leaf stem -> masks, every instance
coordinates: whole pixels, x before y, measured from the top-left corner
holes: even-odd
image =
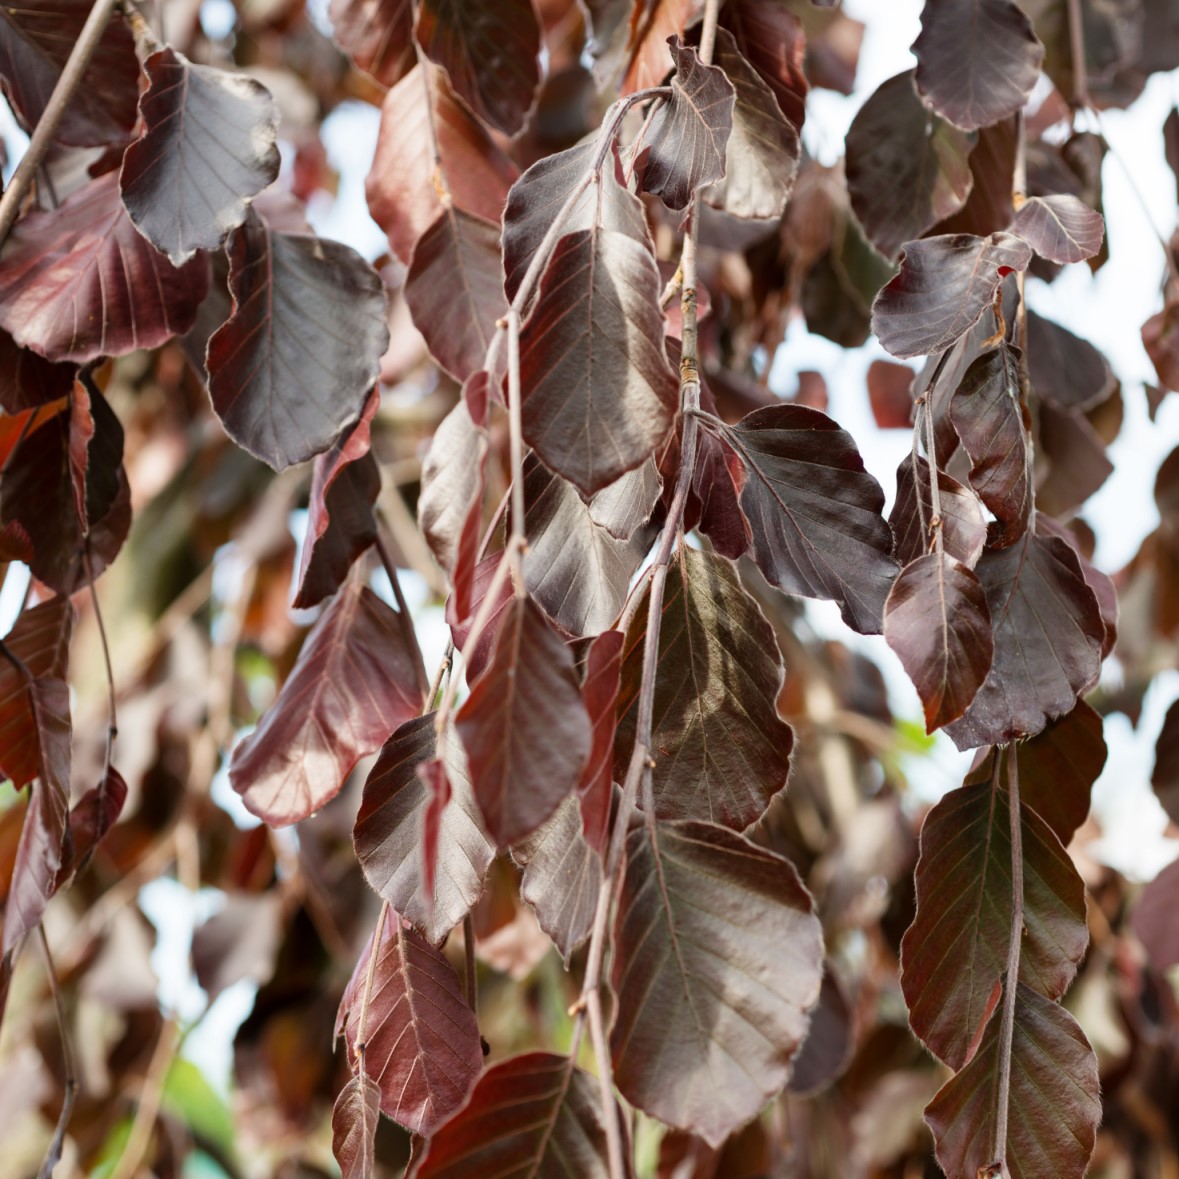
[[[1090,106],[1090,100],[1088,88],[1087,65],[1084,40],[1084,32],[1080,0],[1067,0],[1067,5],[1071,58],[1073,70],[1073,106],[1083,108]]]
[[[1024,892],[1021,813],[1018,776],[1018,763],[1014,745],[1008,745],[1005,750],[1008,773],[1009,817],[1011,852],[1012,907],[999,1051],[999,1075],[993,1157],[1002,1177],[1009,1179],[1007,1149],[1013,1038],[1024,919]],[[997,750],[991,789],[998,789],[1002,756]]]
[[[60,985],[43,925],[39,925],[38,930],[58,1025],[65,1076],[65,1088],[63,1102],[54,1133],[38,1174],[38,1179],[50,1179],[54,1169],[61,1156],[65,1133],[69,1123],[79,1087],[74,1061],[74,1057]]]
[[[87,579],[88,590],[100,639],[108,690],[109,704],[109,713],[103,779],[105,780],[111,768],[114,742],[118,735],[116,702],[117,696],[108,639],[97,595],[90,552],[88,535],[83,541],[83,558]]]
[[[378,957],[385,927],[391,907],[388,901],[382,900],[372,938],[372,947],[366,973],[365,984],[357,1019],[357,1028],[355,1048],[360,1073],[364,1071],[364,1056],[366,1048],[365,1036],[368,1012],[370,1007]]]
[[[523,593],[523,578],[520,559],[527,546],[525,531],[525,507],[523,481],[524,449],[522,430],[521,380],[519,346],[520,319],[518,310],[512,306],[505,317],[508,343],[508,385],[511,479],[511,509],[510,536],[516,543],[510,546],[513,564],[511,570],[517,593]]]
[[[29,145],[0,201],[0,245],[5,241],[16,219],[22,202],[47,154],[68,106],[80,85],[119,0],[95,0],[90,12],[30,140]]]
[[[380,531],[385,525],[383,516],[378,512],[378,529],[375,541],[375,547],[391,586],[398,613],[398,623],[406,646],[414,662],[414,669],[417,686],[423,702],[423,707],[428,707],[433,698],[426,675],[424,661],[409,608],[400,585],[397,566]]]
[[[465,915],[463,922],[465,970],[465,990],[468,1003],[473,1013],[477,1013],[477,966],[476,961],[474,919],[471,911]]]

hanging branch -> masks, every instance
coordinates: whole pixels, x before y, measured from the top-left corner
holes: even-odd
[[[38,931],[44,958],[58,1026],[65,1076],[63,1103],[54,1133],[38,1174],[38,1179],[50,1179],[54,1169],[61,1157],[65,1133],[68,1127],[79,1088],[71,1039],[58,977],[43,925],[38,925]]]

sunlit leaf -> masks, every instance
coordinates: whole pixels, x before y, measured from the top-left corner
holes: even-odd
[[[124,154],[119,186],[130,218],[141,233],[176,265],[182,265],[199,249],[217,249],[245,219],[249,201],[277,178],[280,160],[276,142],[278,109],[266,88],[250,77],[192,63],[168,46],[149,57],[144,66],[150,84],[139,102],[144,131]]]
[[[1075,196],[1067,193],[1042,197],[1033,197],[1025,202],[1016,213],[1011,229],[1029,243],[1040,256],[1052,262],[1066,264],[1085,260],[1099,253],[1104,235],[1104,218]]]
[[[476,1018],[446,957],[413,928],[407,928],[398,915],[390,910],[379,936],[374,982],[365,1022],[365,1072],[380,1088],[380,1110],[416,1134],[430,1135],[463,1104],[482,1071],[482,1051]],[[337,1020],[337,1035],[344,1033],[350,1056],[355,1053],[369,961],[373,952],[372,938],[357,963],[342,999]]]
[[[784,405],[757,410],[721,433],[741,458],[748,474],[739,499],[751,529],[753,556],[767,579],[787,592],[838,601],[846,622],[862,633],[880,633],[884,601],[898,570],[890,555],[893,539],[881,512],[885,499],[878,483],[865,469],[853,439],[825,414],[802,406]]]
[[[210,396],[217,413],[233,441],[278,470],[326,450],[359,416],[380,372],[380,359],[389,341],[383,285],[375,270],[352,248],[309,235],[278,232],[253,214],[229,239],[229,285],[234,304],[230,319],[210,337],[207,354]]]
[[[805,101],[809,86],[804,70],[806,40],[800,17],[783,6],[762,4],[755,0],[730,0],[721,8],[720,25],[730,31],[740,52],[770,88],[781,111],[794,128],[801,131],[805,116]]]
[[[305,641],[297,663],[255,731],[235,747],[230,763],[230,780],[250,811],[274,827],[289,824],[309,816],[337,794],[359,758],[378,749],[395,727],[421,710],[415,652],[408,651],[396,613],[363,584],[363,580],[354,573],[326,608]]]
[[[776,715],[775,703],[784,673],[774,634],[758,606],[743,587],[731,562],[684,546],[670,563],[663,601],[654,696],[651,758],[655,803],[659,819],[703,819],[740,830],[761,817],[773,796],[786,784],[793,741],[792,729]],[[615,779],[623,780],[635,741],[649,585],[627,634],[622,667],[614,761]]]
[[[792,1057],[806,1034],[809,1008],[818,1000],[822,970],[822,934],[809,897],[790,862],[724,828],[693,822],[638,828],[628,838],[626,867],[617,916],[611,983],[619,1001],[611,1039],[615,1082],[629,1102],[670,1125],[688,1128],[714,1146],[753,1117],[787,1081]]]
[[[369,73],[386,86],[394,86],[417,62],[413,40],[413,0],[332,0],[328,12],[336,39],[355,65]]]
[[[1012,899],[1009,799],[1006,790],[993,790],[988,780],[951,791],[926,817],[921,834],[921,856],[916,870],[917,906],[915,919],[903,938],[901,982],[913,1029],[931,1051],[956,1070],[966,1064],[973,1039],[989,1014],[993,988],[1005,970],[1010,938]],[[1024,878],[1024,936],[1021,944],[1020,981],[1051,999],[1058,999],[1070,984],[1088,943],[1083,882],[1062,845],[1038,814],[1021,807]]]
[[[620,89],[621,95],[659,85],[665,80],[672,67],[668,54],[669,39],[674,36],[683,38],[687,30],[703,16],[706,0],[652,0],[639,9],[628,6],[623,11],[629,18],[628,36],[625,45],[629,61]]]
[[[332,1146],[333,1154],[341,1169],[343,1179],[372,1179],[374,1172],[375,1136],[379,1119],[381,1091],[378,1085],[365,1073],[352,1076],[341,1091],[334,1108],[332,1118],[333,1139]]]

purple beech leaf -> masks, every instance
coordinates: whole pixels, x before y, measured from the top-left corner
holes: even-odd
[[[51,95],[93,6],[92,0],[27,0],[0,6],[0,68],[5,94],[26,131],[40,123]],[[67,107],[55,137],[59,143],[80,147],[102,147],[129,139],[136,119],[140,70],[131,29],[121,13],[115,12],[109,20],[80,85]]]
[[[1047,824],[1066,848],[1089,814],[1092,788],[1105,767],[1107,752],[1101,716],[1086,702],[1080,700],[1071,712],[1050,723],[1041,733],[1016,745],[1021,805],[1034,810]],[[966,780],[967,785],[991,781],[995,754],[992,748],[975,766]],[[1010,765],[1005,758],[1001,772],[1001,785],[1007,789]]]
[[[25,935],[40,923],[46,907],[55,892],[62,866],[69,856],[69,791],[71,756],[71,730],[69,686],[61,679],[40,677],[25,685],[37,759],[37,771],[15,855],[12,877],[5,906],[0,956],[8,962]]]
[[[726,145],[724,178],[707,187],[702,195],[706,203],[736,217],[756,219],[781,217],[792,190],[801,152],[798,132],[781,111],[771,89],[741,52],[732,34],[724,28],[718,28],[713,63],[722,69],[735,90],[731,132]]]
[[[922,30],[911,50],[917,58],[916,83],[919,93],[936,113],[967,131],[990,125],[1022,109],[1040,74],[1045,51],[1034,31],[1030,19],[1014,0],[929,0],[922,13]]]
[[[1049,401],[1065,411],[1085,412],[1107,400],[1117,388],[1117,382],[1107,358],[1091,343],[1029,309],[1027,354],[1031,384],[1037,398]]]
[[[805,116],[805,100],[809,87],[804,68],[806,39],[801,20],[795,13],[777,5],[765,5],[756,0],[731,0],[722,6],[719,23],[731,33],[739,51],[770,88],[782,113],[796,130],[801,130]]]
[[[354,830],[356,856],[371,887],[436,945],[464,918],[482,894],[484,878],[495,853],[484,834],[460,743],[452,734],[443,741],[441,758],[452,795],[438,818],[433,892],[426,892],[422,845],[426,814],[434,800],[433,791],[417,771],[437,756],[433,714],[407,721],[387,740],[366,782]]]
[[[898,570],[891,557],[892,536],[881,512],[885,499],[878,483],[865,469],[852,437],[823,413],[802,406],[782,405],[755,411],[720,433],[742,459],[748,473],[739,500],[751,530],[753,558],[769,581],[786,592],[838,601],[846,623],[861,633],[880,633],[884,603]]]
[[[669,564],[659,639],[652,725],[653,788],[658,819],[701,819],[742,830],[761,817],[773,796],[784,787],[790,768],[794,732],[777,714],[776,703],[784,673],[774,634],[754,599],[745,591],[731,562],[715,555],[683,546]],[[615,781],[625,778],[635,739],[647,614],[648,586],[627,633],[622,665],[614,759]]]
[[[472,612],[472,596],[480,536],[485,468],[489,446],[486,423],[489,376],[484,369],[469,376],[458,403],[439,424],[423,462],[417,513],[422,532],[434,555],[450,579],[453,589],[451,601],[458,618],[465,620]]]
[[[480,119],[511,137],[522,129],[532,109],[540,82],[539,59],[542,32],[531,0],[499,0],[493,5],[481,0],[421,0],[414,29],[417,42],[429,58],[447,71],[455,92]]]
[[[428,795],[422,818],[422,865],[424,894],[427,905],[433,905],[437,875],[438,856],[442,825],[442,817],[453,796],[444,760],[437,756],[415,766],[415,772],[427,789]]]
[[[658,305],[661,283],[649,242],[600,226],[562,235],[546,267],[534,307],[520,334],[523,435],[547,466],[577,485],[588,497],[640,465],[654,452],[671,427],[679,386],[664,349],[663,318]]]
[[[906,243],[901,256],[900,272],[879,292],[872,309],[872,328],[886,350],[902,359],[945,351],[967,333],[993,304],[1005,274],[1026,269],[1033,253],[1025,241],[1008,233],[996,233],[986,238],[964,235],[945,235]]]
[[[629,36],[626,47],[630,59],[623,79],[620,93],[625,94],[662,84],[670,71],[668,60],[668,46],[672,37],[683,38],[689,28],[702,18],[706,5],[704,0],[651,0],[640,10],[633,11],[629,24]]]
[[[356,66],[373,76],[385,86],[392,87],[414,67],[416,58],[413,36],[413,0],[332,0],[328,12],[336,40]]]
[[[417,713],[421,706],[415,662],[419,656],[408,650],[395,612],[373,593],[355,571],[326,608],[307,637],[294,668],[255,731],[237,745],[230,760],[230,780],[249,810],[272,826],[285,826],[307,817],[336,795],[360,758],[378,749],[395,727]]]
[[[339,436],[329,449],[315,459],[309,500],[307,529],[301,553],[293,606],[307,609],[336,592],[356,560],[376,541],[377,533],[373,507],[380,490],[380,471],[370,451],[370,426],[380,404],[379,392],[372,390],[358,422]]]
[[[866,381],[871,409],[877,426],[882,429],[912,429],[915,407],[912,392],[915,374],[909,366],[885,360],[875,360],[869,366]]]
[[[1151,778],[1151,784],[1163,808],[1172,822],[1179,823],[1179,701],[1171,705],[1165,716],[1155,749],[1155,761]]]
[[[209,339],[206,362],[212,404],[230,437],[246,450],[278,471],[327,450],[342,432],[358,418],[380,372],[380,360],[389,342],[383,283],[374,269],[352,248],[309,235],[278,232],[252,213],[229,241],[231,316]]]
[[[970,152],[969,163],[973,184],[970,193],[961,209],[932,228],[935,234],[965,233],[983,236],[1008,228],[1014,215],[1013,198],[1015,161],[1017,150],[1016,115],[978,131],[976,144]]]
[[[698,821],[636,828],[628,837],[626,865],[616,919],[611,983],[618,1001],[611,1041],[615,1083],[630,1103],[671,1126],[690,1129],[714,1147],[751,1119],[787,1082],[792,1058],[806,1035],[810,1009],[820,997],[824,939],[809,895],[789,861],[731,831]]]
[[[675,210],[686,208],[697,188],[724,178],[727,146],[733,126],[736,90],[721,67],[702,64],[695,50],[674,35],[667,40],[675,66],[670,98],[656,110],[643,142],[639,168],[643,190],[659,196],[668,207]]]
[[[0,331],[0,408],[7,414],[14,415],[51,403],[69,395],[73,387],[77,371],[76,367],[67,363],[52,363],[32,350],[19,347],[7,332]]]
[[[642,527],[627,541],[618,540],[592,520],[591,510],[571,484],[546,469],[533,455],[527,456],[524,467],[525,531],[529,544],[523,563],[524,583],[530,595],[563,631],[577,637],[597,635],[611,627],[622,611],[632,579],[647,554],[654,530]]]
[[[590,519],[618,540],[630,541],[638,530],[650,520],[665,488],[657,460],[653,456],[638,467],[626,473],[593,496],[588,503]]]
[[[430,115],[440,154],[440,167],[455,206],[491,222],[498,222],[507,192],[518,175],[515,165],[495,144],[484,127],[458,102],[441,72],[430,68],[424,82],[418,65],[390,90],[383,103],[377,144],[366,182],[366,195],[372,217],[387,235],[393,252],[408,266],[416,243],[435,220],[442,207],[435,178]],[[430,94],[429,109],[423,95]]]
[[[555,217],[577,185],[591,169],[598,143],[595,136],[559,153],[544,157],[531,166],[510,189],[503,218],[503,259],[505,291],[509,299],[514,298],[528,267]],[[603,228],[622,233],[654,251],[642,203],[628,189],[616,147],[598,174],[569,211],[562,223],[563,233]]]
[[[735,450],[719,436],[703,431],[698,438],[698,447],[689,503],[689,512],[695,500],[699,507],[698,530],[708,537],[717,553],[736,561],[748,550],[751,538],[749,525],[741,508],[738,488],[745,475],[743,463]]]
[[[22,612],[3,642],[8,651],[22,662],[34,679],[64,681],[67,675],[69,646],[76,614],[67,595],[58,595]],[[0,654],[0,772],[19,790],[41,773],[41,748],[27,679],[8,658]]]
[[[150,56],[144,66],[150,85],[139,100],[144,132],[125,152],[119,182],[124,204],[135,227],[177,267],[189,260],[197,250],[217,249],[245,219],[250,201],[278,177],[280,159],[276,140],[279,110],[266,88],[250,77],[192,63],[168,46]]]
[[[1114,582],[1109,576],[1094,566],[1082,553],[1077,535],[1043,512],[1038,512],[1036,518],[1036,532],[1043,537],[1056,537],[1065,541],[1073,551],[1079,563],[1085,582],[1096,597],[1104,629],[1101,655],[1104,660],[1116,646],[1118,630],[1119,604]]]
[[[192,943],[193,968],[199,985],[208,993],[211,1003],[227,988],[245,979],[264,984],[274,976],[284,925],[283,900],[273,889],[263,892],[238,892],[228,894],[226,906],[194,929]]]
[[[1012,1051],[1007,1163],[1012,1179],[1082,1179],[1092,1154],[1101,1113],[1097,1060],[1081,1028],[1065,1009],[1020,983],[1016,1005]],[[988,1173],[994,1134],[1000,1056],[999,1037],[1001,1019],[995,1016],[988,1025],[976,1055],[965,1068],[945,1084],[926,1109],[925,1117],[933,1133],[938,1162],[949,1176],[973,1176]]]
[[[1179,861],[1173,861],[1142,889],[1131,919],[1133,931],[1145,949],[1152,965],[1160,973],[1166,971],[1179,962],[1179,925],[1174,918],[1179,904]]]
[[[1029,452],[1020,397],[1018,352],[1001,343],[999,347],[983,354],[971,364],[950,400],[949,418],[971,460],[970,484],[1003,527],[1000,535],[1001,545],[1011,544],[1024,534],[1029,524],[1033,501]]]
[[[464,653],[475,615],[494,580],[497,567],[502,557],[502,550],[485,556],[475,567],[471,580],[470,614],[464,618],[458,617],[454,593],[447,599],[446,618],[456,649]],[[468,684],[481,676],[489,663],[497,633],[507,609],[514,599],[514,591],[509,578],[504,580],[498,591],[486,625],[469,654],[466,672]]]
[[[210,284],[210,266],[206,256],[195,257],[178,270],[135,229],[119,196],[117,173],[110,172],[87,183],[51,212],[30,212],[17,223],[0,258],[0,325],[19,344],[54,360],[82,363],[104,356],[121,356],[137,350],[154,348],[191,328]]]
[[[866,101],[852,121],[846,137],[846,175],[852,208],[871,243],[888,258],[895,258],[903,244],[922,236],[929,228],[962,208],[974,184],[968,158],[977,138],[936,116],[919,100],[911,70],[885,81]]]
[[[990,674],[963,717],[945,730],[960,749],[1007,742],[1040,733],[1051,719],[1072,711],[1078,696],[1092,687],[1098,678],[1105,630],[1096,596],[1086,583],[1076,554],[1066,542],[1055,537],[1043,538],[1028,532],[1012,547],[985,550],[975,570],[986,591],[996,640]]]
[[[508,606],[500,624],[490,662],[474,684],[456,719],[456,727],[468,756],[473,789],[490,838],[502,850],[535,831],[575,789],[590,752],[591,726],[580,692],[571,651],[530,598],[516,596]]]
[[[61,887],[67,877],[74,878],[85,869],[94,851],[118,820],[126,800],[127,788],[125,781],[116,769],[109,767],[100,783],[86,792],[72,808],[69,816],[70,836],[68,844],[72,849],[72,853],[59,876],[57,886]]]
[[[509,310],[501,285],[501,268],[498,226],[452,205],[444,207],[416,244],[405,283],[404,296],[414,322],[437,362],[460,382],[481,370],[496,321]]]
[[[365,1072],[380,1088],[380,1110],[413,1133],[430,1136],[464,1103],[482,1072],[482,1051],[476,1017],[464,996],[457,976],[444,954],[390,910],[380,936],[372,994],[365,1025]],[[371,937],[355,968],[340,1004],[336,1033],[344,1035],[350,1058],[355,1054],[369,959],[373,952]]]
[[[917,456],[915,475],[913,455],[904,458],[897,469],[897,491],[889,522],[894,535],[894,554],[905,566],[925,555],[930,548],[929,526],[933,515],[928,462],[923,456]],[[973,569],[982,552],[987,538],[987,527],[982,505],[975,494],[939,469],[938,478],[943,544],[947,555]]]
[[[542,929],[551,938],[567,965],[572,954],[590,935],[601,885],[602,861],[584,836],[578,798],[571,796],[563,801],[551,817],[536,831],[512,847],[512,859],[523,869],[520,894],[533,908]]]
[[[961,716],[987,676],[993,653],[991,622],[984,588],[969,568],[949,555],[935,552],[918,558],[904,568],[894,584],[884,608],[884,638],[896,653],[922,699],[928,734]]]
[[[565,1055],[532,1052],[498,1063],[483,1074],[465,1107],[434,1133],[415,1179],[467,1179],[472,1175],[534,1176],[538,1179],[609,1179],[606,1140],[597,1081]]]
[[[811,1011],[807,1035],[793,1062],[788,1088],[790,1093],[803,1097],[816,1095],[830,1086],[847,1070],[856,1047],[854,1028],[855,1014],[852,1001],[839,981],[839,972],[829,958],[825,963],[819,1001]]]
[[[991,992],[1005,970],[1010,938],[1012,897],[1009,805],[1006,790],[993,791],[989,780],[957,788],[940,801],[926,817],[921,834],[921,855],[916,869],[917,913],[903,940],[901,983],[914,1031],[934,1054],[957,1071],[968,1061],[970,1043],[988,1011]],[[1021,981],[1052,1000],[1057,999],[1068,989],[1088,943],[1083,883],[1064,847],[1041,817],[1028,808],[1021,808],[1025,914],[1020,969]]]
[[[1030,244],[1037,254],[1051,262],[1066,264],[1083,261],[1099,253],[1104,236],[1104,218],[1071,193],[1029,198],[1015,214],[1010,230]]]
[[[611,630],[599,635],[592,642],[586,657],[586,669],[581,691],[592,728],[591,752],[582,773],[578,788],[582,827],[588,844],[600,854],[604,854],[608,840],[610,811],[613,795],[613,757],[618,697],[621,679],[621,665],[625,642],[623,632]]]
[[[1037,448],[1044,467],[1036,487],[1036,510],[1059,517],[1071,517],[1081,505],[1099,490],[1114,473],[1114,466],[1107,453],[1104,440],[1087,417],[1079,413],[1065,411],[1046,401],[1038,406]]]
[[[373,1179],[375,1160],[375,1138],[379,1120],[381,1091],[379,1086],[366,1074],[352,1076],[341,1091],[334,1107],[332,1117],[333,1142],[332,1152],[342,1172],[342,1179]]]

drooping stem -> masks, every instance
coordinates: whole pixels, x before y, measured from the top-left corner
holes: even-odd
[[[1073,105],[1078,108],[1084,108],[1090,105],[1082,12],[1080,0],[1067,0],[1071,60],[1073,69]]]
[[[511,307],[506,317],[508,345],[508,382],[511,484],[510,537],[517,542],[511,546],[513,557],[512,573],[517,593],[523,593],[521,558],[527,543],[525,532],[525,507],[523,481],[524,449],[522,430],[522,395],[519,348],[520,317],[517,308]]]
[[[372,947],[366,973],[365,984],[357,1019],[357,1029],[355,1047],[359,1071],[363,1072],[366,1046],[366,1032],[368,1011],[370,1007],[377,962],[385,927],[391,907],[387,900],[382,900],[372,939]]]
[[[84,542],[83,554],[89,594],[100,639],[109,696],[109,714],[103,779],[108,775],[112,765],[113,744],[118,735],[116,703],[117,697],[108,640],[96,590],[88,538]]]
[[[465,991],[467,1000],[472,1012],[477,1013],[477,966],[476,961],[474,919],[472,913],[468,911],[463,922],[465,971]]]
[[[933,550],[940,556],[944,553],[943,522],[941,510],[939,475],[932,405],[931,399],[927,396],[923,407],[924,411],[921,415],[925,423],[930,485],[931,518],[928,526],[932,539]]]
[[[1004,1004],[1000,1029],[999,1056],[999,1081],[997,1099],[993,1159],[1004,1179],[1008,1179],[1007,1150],[1013,1039],[1024,920],[1024,893],[1021,814],[1019,794],[1018,763],[1014,744],[1006,747],[1011,855],[1012,909],[1004,987]],[[1003,751],[996,751],[992,790],[997,790]]]
[[[414,669],[418,690],[421,695],[424,707],[428,707],[433,698],[426,675],[424,661],[408,605],[401,587],[396,564],[379,528],[384,524],[383,518],[378,517],[378,531],[375,543],[376,549],[391,586],[398,613],[398,622],[406,648],[414,662]]]
[[[58,977],[43,926],[39,926],[38,930],[58,1026],[65,1078],[63,1103],[53,1136],[38,1174],[38,1179],[49,1179],[61,1156],[65,1133],[69,1123],[79,1086],[74,1061],[74,1054]]]
[[[119,0],[95,0],[90,12],[33,133],[28,147],[0,201],[0,245],[5,241],[15,221],[22,203],[38,170],[45,159],[67,108],[77,92]]]

